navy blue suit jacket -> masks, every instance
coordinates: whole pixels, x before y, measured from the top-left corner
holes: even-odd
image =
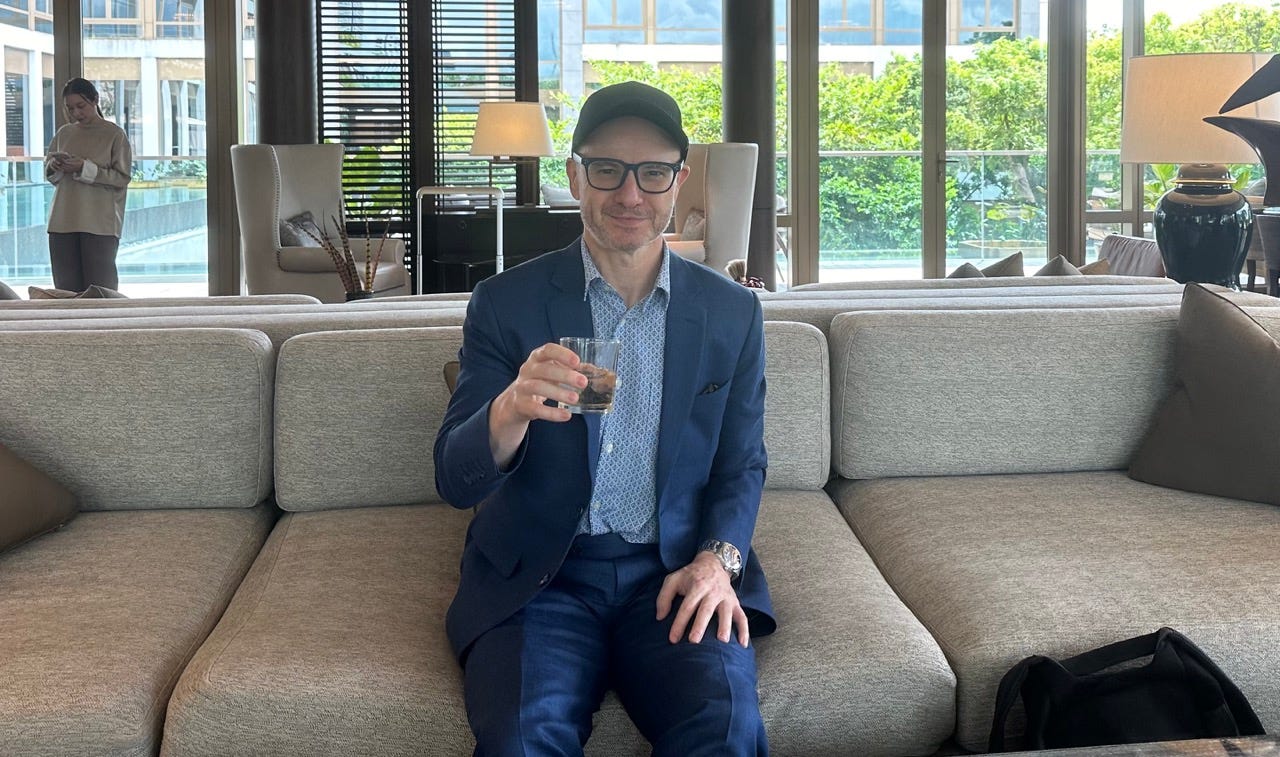
[[[534,421],[508,472],[498,472],[489,447],[488,416],[492,400],[516,378],[521,365],[535,348],[564,336],[593,336],[593,324],[578,242],[479,283],[468,305],[457,385],[435,443],[436,486],[443,498],[460,509],[483,503],[470,525],[462,558],[460,583],[446,620],[447,634],[459,660],[477,637],[517,612],[554,576],[567,553],[589,499],[599,450],[599,415],[576,415],[565,423]],[[736,545],[746,564],[737,590],[754,635],[765,635],[775,628],[765,577],[750,546],[767,463],[762,434],[765,391],[762,311],[753,293],[708,268],[671,254],[662,406],[656,466],[660,556],[671,572],[690,563],[704,538],[717,538]]]

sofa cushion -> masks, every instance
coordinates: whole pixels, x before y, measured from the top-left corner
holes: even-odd
[[[876,280],[833,281],[800,284],[790,288],[789,292],[806,291],[835,291],[917,289],[921,288],[940,289],[983,289],[1030,286],[1059,286],[1067,282],[1057,279],[1044,277],[1037,279],[1033,277],[1020,278],[995,277],[976,279],[949,279],[945,278]],[[1114,274],[1099,276],[1089,281],[1089,285],[1129,285],[1157,283],[1151,277]],[[1168,285],[1178,283],[1170,279],[1159,279]],[[1069,282],[1074,285],[1079,282]]]
[[[766,396],[765,423],[764,433],[768,464],[765,487],[769,489],[820,489],[830,476],[830,387],[829,354],[826,338],[816,327],[808,324],[778,321],[764,323]]]
[[[434,484],[433,446],[450,395],[440,367],[457,356],[463,339],[461,327],[334,331],[299,335],[288,340],[280,349],[277,371],[275,422],[276,501],[284,510],[299,511],[343,507],[441,502]]]
[[[465,715],[461,675],[443,631],[443,617],[457,585],[457,566],[471,513],[433,504],[285,514],[222,619],[186,669],[173,694],[165,727],[165,755],[224,755],[229,742],[243,753],[330,755],[373,753],[386,756],[423,754],[468,754],[475,748]],[[767,492],[755,544],[769,574],[783,628],[758,642],[761,705],[773,750],[780,754],[894,754],[931,752],[953,729],[953,677],[938,647],[887,586],[823,492]],[[650,753],[613,694],[608,694],[597,717],[588,755],[641,755]]]
[[[257,331],[224,329],[158,329],[152,330],[0,331],[0,442],[77,494],[83,510],[146,509],[201,507],[251,507],[266,498],[271,486],[271,406],[275,363],[269,340]]]
[[[274,294],[270,295],[256,295],[168,297],[112,298],[106,301],[64,300],[13,300],[0,303],[0,314],[23,310],[43,310],[42,317],[66,311],[85,310],[109,310],[187,306],[262,305],[299,304],[319,304],[319,300],[313,296],[298,294]],[[34,313],[28,313],[25,317],[32,317]]]
[[[1045,309],[1026,310],[851,313],[836,316],[831,325],[833,429],[833,457],[838,473],[846,478],[1117,469],[1126,467],[1156,407],[1171,384],[1173,342],[1178,312],[1173,308]],[[1087,404],[1055,401],[1053,386],[1096,388]]]
[[[425,751],[446,755],[470,754],[474,747],[463,705],[461,674],[444,633],[444,615],[458,583],[458,564],[471,511],[433,505],[357,508],[283,515],[216,628],[197,652],[174,689],[165,726],[165,755],[225,755],[232,744],[238,753],[272,755],[420,755]]]
[[[276,347],[297,334],[337,330],[461,325],[465,316],[465,307],[415,307],[411,305],[395,309],[331,307],[325,310],[312,312],[305,306],[285,306],[269,312],[247,312],[242,308],[227,309],[223,312],[196,315],[183,313],[166,316],[82,318],[49,321],[34,315],[28,320],[0,320],[0,331],[102,330],[149,330],[182,328],[255,329],[265,334]],[[295,312],[294,307],[301,308],[307,312]]]
[[[102,755],[153,755],[158,752],[166,704],[172,687],[192,654],[211,630],[264,541],[273,517],[271,510],[262,506],[249,509],[181,510],[83,513],[60,530],[0,555],[0,713],[0,751],[13,755],[87,754]]]
[[[9,301],[17,301],[21,299],[19,295],[15,291],[2,281],[0,281],[0,300]]]
[[[1175,386],[1158,411],[1146,437],[1131,462],[1130,475],[1137,480],[1168,487],[1280,505],[1280,438],[1276,432],[1280,425],[1280,347],[1275,337],[1235,304],[1193,283],[1186,288],[1177,329]]]
[[[985,749],[999,678],[1020,659],[1036,653],[1062,658],[1170,625],[1189,636],[1241,687],[1269,732],[1280,727],[1280,562],[1274,558],[1280,538],[1280,507],[1183,492],[1136,482],[1117,472],[889,479],[834,484],[832,496],[887,580],[943,647],[958,679],[958,742],[967,749]]]
[[[76,497],[60,483],[19,457],[5,446],[0,444],[0,505],[0,552],[4,551],[63,525],[75,515],[77,508]]]

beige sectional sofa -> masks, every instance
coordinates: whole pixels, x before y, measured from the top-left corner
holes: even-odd
[[[0,555],[0,748],[4,754],[316,755],[470,754],[472,745],[443,622],[470,513],[441,504],[434,490],[431,445],[448,397],[440,369],[459,348],[464,301],[408,297],[397,305],[196,306],[127,316],[86,310],[80,318],[0,319],[0,441],[75,490],[87,510],[59,531]],[[1169,624],[1191,635],[1243,687],[1267,727],[1280,727],[1280,575],[1271,556],[1280,533],[1280,509],[1137,484],[1122,471],[1170,381],[1179,289],[1123,292],[1081,293],[931,295],[936,289],[838,293],[842,297],[766,299],[768,475],[754,544],[770,578],[780,630],[758,641],[761,704],[775,755],[930,755],[946,743],[983,747],[998,675],[1027,653],[1068,654]],[[647,754],[645,746],[611,695],[598,715],[588,754]],[[1280,334],[1280,309],[1261,295],[1233,295],[1274,334]]]

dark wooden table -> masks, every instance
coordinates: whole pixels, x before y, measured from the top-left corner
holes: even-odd
[[[1009,753],[1006,754],[1046,757],[1280,757],[1280,736],[1263,736],[1220,739],[1207,739],[1071,749],[1059,749]]]

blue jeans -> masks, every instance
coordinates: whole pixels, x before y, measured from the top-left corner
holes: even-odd
[[[591,731],[591,719],[606,691],[612,687],[641,733],[652,743],[654,755],[767,755],[767,744],[758,705],[754,648],[719,641],[711,631],[700,644],[667,641],[676,608],[661,622],[656,620],[656,598],[667,572],[654,545],[632,545],[613,534],[578,537],[555,579],[516,615],[482,635],[467,653],[464,670],[466,704],[471,727],[477,738],[476,755],[581,755]]]

